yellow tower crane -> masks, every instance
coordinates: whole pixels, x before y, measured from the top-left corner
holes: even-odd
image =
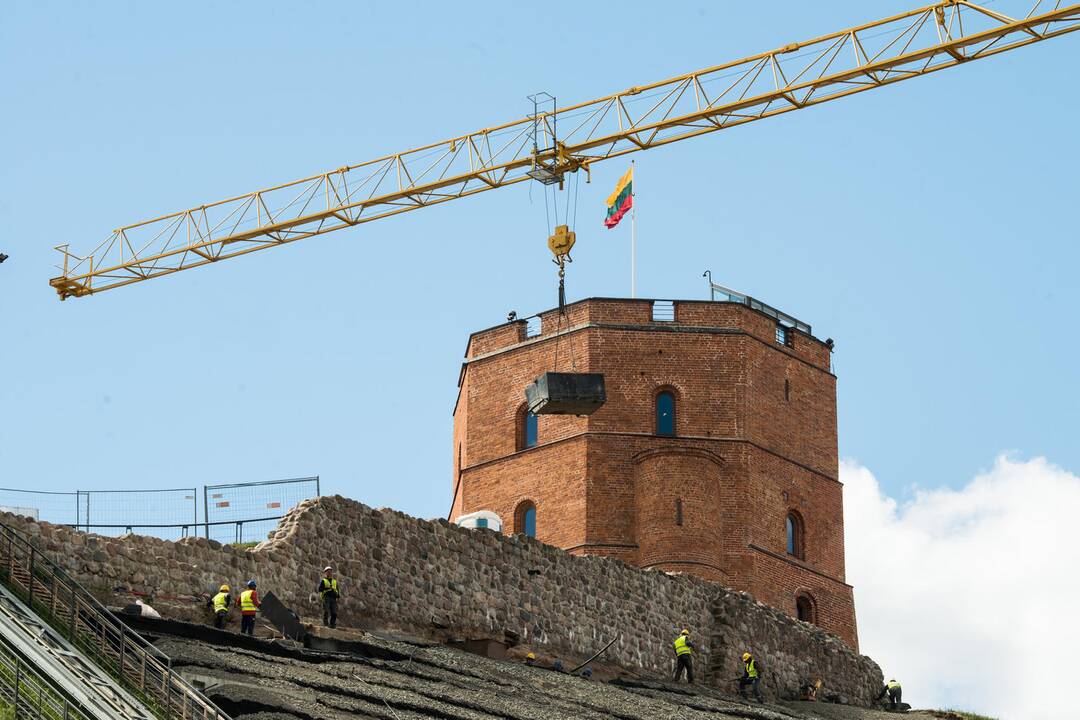
[[[61,244],[62,275],[49,281],[61,298],[80,297],[532,179],[551,185],[594,163],[830,101],[997,54],[1080,29],[1080,5],[1037,0],[1025,17],[1010,17],[967,0],[945,0],[884,19],[579,104],[564,107],[425,146],[118,228],[91,252],[80,257]]]

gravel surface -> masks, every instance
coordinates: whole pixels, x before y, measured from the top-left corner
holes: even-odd
[[[591,680],[513,661],[490,659],[442,646],[423,646],[366,636],[358,643],[351,635],[353,654],[306,650],[293,643],[248,643],[243,649],[224,642],[162,636],[155,644],[173,659],[174,666],[236,720],[335,720],[347,718],[477,720],[597,720],[609,718],[632,720],[743,718],[751,720],[893,720],[897,715],[821,703],[749,704],[705,686],[677,685],[625,676],[607,681]],[[930,716],[911,714],[907,716],[924,720]]]

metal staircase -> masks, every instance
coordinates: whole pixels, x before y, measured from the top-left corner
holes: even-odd
[[[231,720],[227,716],[172,669],[169,659],[120,620],[36,548],[30,540],[10,526],[0,523],[0,650],[0,695],[19,706],[18,717],[152,720]],[[37,708],[31,710],[26,697],[18,698],[20,682],[40,697]],[[21,679],[21,672],[35,680]]]

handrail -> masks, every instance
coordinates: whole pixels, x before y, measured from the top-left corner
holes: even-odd
[[[172,669],[170,659],[140,635],[128,627],[66,572],[46,556],[18,530],[0,521],[0,570],[10,588],[25,601],[28,607],[43,617],[71,642],[82,649],[121,684],[140,697],[156,715],[166,720],[232,720]]]
[[[35,667],[24,659],[5,637],[0,637],[0,700],[14,709],[15,717],[29,717],[44,718],[48,720],[90,720],[77,703],[71,702],[68,697],[49,680],[39,673]]]

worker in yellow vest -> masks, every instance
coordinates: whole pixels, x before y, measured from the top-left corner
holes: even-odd
[[[240,607],[242,616],[241,629],[241,634],[254,635],[255,620],[258,609],[261,604],[257,594],[257,584],[255,580],[249,580],[247,584],[247,590],[241,592],[236,601],[236,606]]]
[[[692,684],[694,680],[693,675],[692,657],[694,645],[690,639],[690,633],[688,629],[683,629],[674,642],[674,648],[676,656],[677,666],[674,674],[673,681],[678,682],[685,671],[687,682]]]
[[[340,594],[338,582],[334,575],[332,566],[328,566],[324,568],[324,577],[320,580],[318,592],[322,601],[323,607],[323,625],[332,628],[336,628],[337,610],[337,602]]]
[[[212,599],[212,607],[214,614],[214,627],[220,629],[224,629],[229,610],[231,603],[230,588],[226,583],[220,586],[219,591]]]
[[[890,702],[890,710],[896,710],[898,705],[902,703],[902,690],[901,685],[894,677],[886,683],[878,697],[879,700],[887,694]]]
[[[742,658],[744,665],[744,672],[743,677],[739,679],[739,694],[744,700],[748,699],[745,688],[749,685],[752,687],[756,702],[763,703],[763,698],[760,689],[760,684],[762,668],[750,652],[744,652]]]

